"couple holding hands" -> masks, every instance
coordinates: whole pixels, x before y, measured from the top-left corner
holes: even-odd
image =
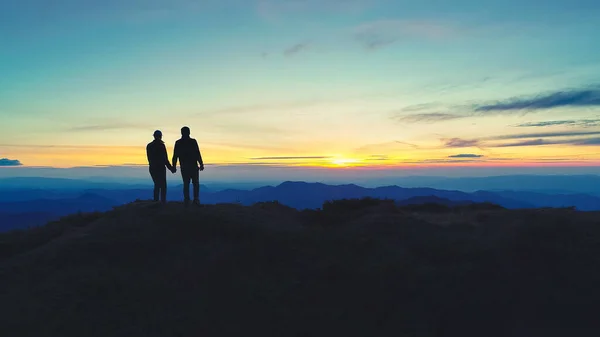
[[[148,144],[146,148],[150,174],[154,183],[154,201],[158,203],[160,194],[161,203],[166,203],[167,182],[166,177],[166,169],[168,169],[173,173],[177,173],[177,163],[179,159],[181,173],[183,180],[183,189],[185,205],[188,206],[190,202],[190,195],[189,186],[191,181],[193,188],[193,203],[200,207],[199,196],[199,171],[204,171],[204,165],[197,141],[190,137],[190,129],[184,126],[181,130],[182,139],[176,140],[172,162],[169,162],[165,145],[162,139],[162,132],[158,130],[154,132],[154,141]]]

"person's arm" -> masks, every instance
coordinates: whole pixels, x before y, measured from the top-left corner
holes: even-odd
[[[149,164],[151,163],[150,147],[149,143],[146,148],[147,159]]]
[[[163,143],[163,149],[162,147],[163,153],[163,161],[168,169],[171,171],[173,171],[173,167],[170,162],[168,158],[167,149],[166,151],[166,147]]]
[[[174,148],[173,156],[172,161],[172,167],[175,168],[177,167],[178,155],[178,144],[176,141]]]
[[[197,150],[198,162],[200,166],[200,169],[201,171],[204,170],[204,165],[202,157],[197,141],[194,141],[195,147],[196,152]]]

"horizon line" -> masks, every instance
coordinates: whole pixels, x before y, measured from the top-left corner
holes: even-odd
[[[316,169],[336,171],[339,170],[397,170],[423,168],[424,169],[431,169],[448,167],[457,168],[533,168],[574,167],[600,167],[600,160],[552,161],[548,160],[538,161],[526,161],[518,162],[510,161],[479,162],[471,161],[456,162],[422,163],[415,162],[398,164],[379,164],[375,165],[355,164],[341,164],[322,165],[300,164],[258,163],[259,164],[249,163],[205,163],[204,165],[210,167],[259,167],[289,169],[303,169],[312,170]],[[0,169],[90,169],[113,168],[147,168],[149,164],[136,164],[129,163],[125,164],[84,165],[68,166],[23,165],[15,166],[0,166]]]

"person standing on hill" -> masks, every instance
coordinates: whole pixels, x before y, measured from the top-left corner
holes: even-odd
[[[159,129],[154,132],[154,141],[148,144],[146,148],[147,157],[149,164],[149,168],[150,174],[154,183],[154,201],[159,202],[159,193],[160,195],[160,200],[163,204],[166,203],[167,184],[166,177],[166,171],[167,167],[172,173],[176,173],[174,167],[170,164],[164,142],[162,140],[162,133]]]
[[[183,185],[184,201],[186,206],[189,205],[190,199],[190,193],[189,189],[190,181],[193,185],[193,190],[194,196],[193,203],[198,206],[200,206],[199,195],[199,171],[204,171],[204,165],[197,141],[190,137],[190,129],[186,126],[181,129],[181,139],[177,140],[175,144],[172,165],[175,169],[179,158],[181,174],[183,179]]]

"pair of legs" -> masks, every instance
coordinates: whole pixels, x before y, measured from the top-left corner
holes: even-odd
[[[166,169],[164,166],[160,168],[150,168],[150,174],[154,183],[154,201],[157,202],[159,201],[159,194],[160,196],[160,201],[164,203],[166,202],[167,186]]]
[[[186,204],[190,202],[190,182],[193,186],[193,202],[199,204],[199,170],[197,166],[185,167],[181,166],[181,173],[183,181],[184,200]]]

